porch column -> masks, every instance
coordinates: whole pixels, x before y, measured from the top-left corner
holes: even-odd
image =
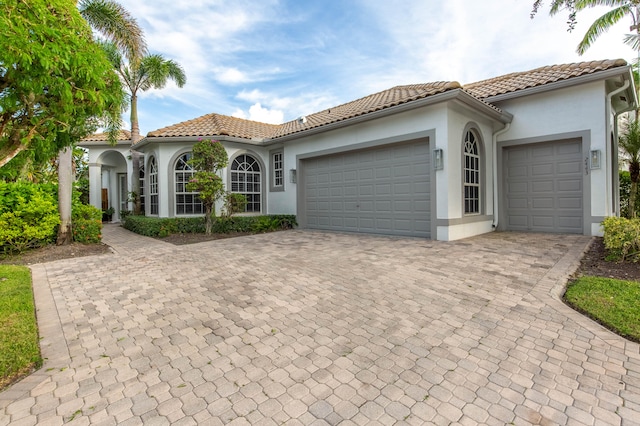
[[[102,165],[97,163],[89,163],[89,204],[101,210],[102,210],[102,200],[101,196],[102,180]]]

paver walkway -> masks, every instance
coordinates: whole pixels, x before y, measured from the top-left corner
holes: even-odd
[[[0,394],[0,425],[275,424],[583,424],[640,425],[640,346],[622,339],[565,306],[557,297],[590,239],[580,236],[497,233],[449,243],[423,240],[301,231],[291,231],[178,246],[134,235],[117,226],[107,226],[103,237],[116,253],[37,265],[32,267],[45,364],[39,371]]]

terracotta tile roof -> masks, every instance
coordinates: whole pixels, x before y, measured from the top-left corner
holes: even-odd
[[[266,138],[275,133],[279,125],[275,125],[232,117],[213,113],[190,120],[159,129],[148,133],[147,137],[179,137],[198,136],[202,137],[223,135],[248,139],[255,138]]]
[[[447,91],[462,88],[458,82],[436,82],[432,83],[398,86],[316,113],[306,116],[306,122],[302,122],[298,119],[282,124],[273,137],[278,137],[326,125],[409,102],[424,98]]]
[[[108,138],[108,133],[97,133],[92,135],[88,136],[81,141],[82,143],[89,142],[107,142]],[[118,136],[118,141],[126,141],[131,139],[131,133],[126,130],[120,130]]]
[[[209,114],[187,121],[153,131],[148,133],[147,137],[214,137],[223,135],[248,139],[277,138],[334,123],[424,98],[455,89],[461,89],[499,111],[495,106],[485,101],[489,97],[555,82],[627,65],[624,60],[618,59],[547,66],[524,72],[517,72],[461,86],[458,82],[454,81],[398,86],[334,107],[307,116],[302,120],[298,119],[278,125],[274,125],[217,114]]]
[[[615,60],[606,60],[546,66],[532,70],[523,72],[517,72],[465,85],[464,88],[471,94],[481,99],[512,92],[585,75],[627,65],[626,61],[620,59]]]

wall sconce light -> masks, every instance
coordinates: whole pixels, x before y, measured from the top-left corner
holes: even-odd
[[[600,169],[601,167],[601,151],[599,150],[591,150],[590,153],[590,169]]]
[[[290,183],[297,183],[297,170],[295,169],[290,169],[290,174],[289,172],[290,179]]]
[[[444,166],[443,149],[434,149],[433,154],[433,166],[435,170],[442,170]]]

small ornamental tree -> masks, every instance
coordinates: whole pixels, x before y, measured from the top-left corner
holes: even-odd
[[[188,191],[198,192],[204,208],[205,214],[205,234],[211,234],[212,230],[212,217],[215,216],[215,203],[225,194],[224,185],[221,178],[217,173],[222,169],[228,165],[228,157],[225,149],[219,141],[207,139],[200,141],[193,146],[192,157],[189,161],[190,164],[196,172],[190,180],[186,187]]]

